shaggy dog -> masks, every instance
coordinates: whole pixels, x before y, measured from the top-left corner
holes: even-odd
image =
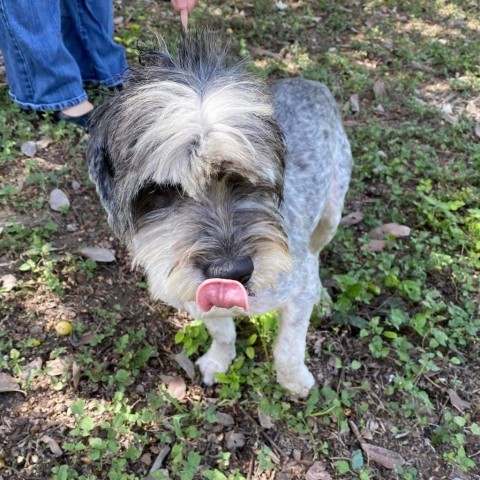
[[[306,338],[310,315],[323,290],[319,277],[319,252],[334,236],[340,219],[351,171],[351,152],[335,101],[326,87],[320,83],[296,78],[279,81],[269,89],[260,80],[246,74],[243,63],[231,65],[227,60],[227,54],[215,34],[205,31],[183,35],[176,56],[162,48],[142,53],[139,67],[133,68],[123,88],[99,107],[92,118],[91,139],[87,154],[90,175],[108,215],[109,224],[132,254],[134,264],[146,272],[152,297],[189,312],[193,317],[203,320],[213,339],[210,349],[197,362],[207,386],[215,382],[215,372],[226,372],[236,354],[234,316],[255,315],[278,309],[280,327],[274,350],[274,359],[278,383],[296,395],[305,397],[315,382],[305,364]]]

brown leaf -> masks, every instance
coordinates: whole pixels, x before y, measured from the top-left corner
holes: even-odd
[[[106,263],[115,261],[115,251],[111,249],[102,248],[98,247],[85,247],[80,250],[80,254],[97,262],[101,262]]]
[[[431,67],[429,66],[416,61],[412,61],[411,64],[411,65],[414,69],[430,73],[434,73],[436,71]]]
[[[359,113],[360,111],[359,99],[358,94],[352,94],[349,100],[351,111],[354,113]]]
[[[51,138],[47,137],[44,137],[39,140],[35,142],[36,147],[38,150],[42,150],[46,148],[51,144],[53,140]]]
[[[43,361],[41,357],[37,357],[37,358],[33,360],[26,365],[22,374],[22,379],[26,380],[30,379],[31,375],[35,372],[41,369],[43,365]]]
[[[162,380],[165,384],[167,386],[167,390],[170,395],[178,400],[183,400],[186,395],[186,386],[185,382],[182,377],[176,376],[161,376]]]
[[[385,240],[388,236],[399,237],[409,237],[411,230],[408,226],[402,225],[395,223],[388,223],[375,228],[368,233],[369,237],[374,240]]]
[[[459,121],[459,117],[456,115],[451,114],[447,113],[443,113],[442,116],[443,119],[447,122],[452,125],[456,125]]]
[[[153,465],[149,473],[151,474],[156,471],[159,470],[168,454],[170,452],[170,448],[168,446],[164,446],[160,451],[157,456]]]
[[[28,157],[34,157],[37,151],[37,147],[36,142],[32,141],[27,141],[21,144],[21,152]]]
[[[8,292],[14,289],[17,285],[17,280],[15,276],[11,274],[6,274],[1,277],[0,278],[0,282],[5,292]]]
[[[341,219],[340,224],[346,226],[355,225],[359,223],[363,220],[364,216],[361,212],[353,212],[351,213],[346,215]]]
[[[332,480],[331,476],[326,470],[326,465],[320,461],[316,461],[309,469],[306,474],[305,480]]]
[[[375,97],[377,101],[382,99],[386,94],[386,89],[383,80],[377,80],[374,84],[373,89]]]
[[[16,380],[8,374],[0,372],[0,393],[5,392],[19,392],[24,393],[23,391],[18,388],[18,384]]]
[[[386,240],[371,240],[371,241],[365,244],[361,247],[361,250],[375,252],[383,252],[386,244]]]
[[[253,50],[256,55],[261,56],[278,59],[282,59],[282,55],[281,53],[273,52],[269,50],[261,48],[254,48]]]
[[[367,455],[370,460],[374,461],[379,464],[388,469],[392,469],[396,466],[401,466],[405,464],[405,461],[402,456],[397,453],[382,447],[376,446],[368,443],[362,442],[361,445],[362,448]]]
[[[76,361],[73,361],[72,368],[72,379],[74,390],[77,390],[79,384],[81,373],[81,369],[79,365],[78,365]]]
[[[70,206],[70,202],[66,194],[62,190],[55,188],[50,192],[50,196],[49,200],[50,208],[55,211],[60,211]]]
[[[176,362],[186,373],[191,380],[195,380],[195,368],[193,362],[187,357],[183,354],[179,353],[174,355],[173,354],[173,358]]]
[[[224,426],[231,426],[235,424],[235,422],[232,416],[226,413],[220,412],[216,412],[215,414],[218,423]]]
[[[70,343],[75,347],[81,346],[83,345],[90,344],[97,335],[96,333],[92,332],[85,333],[85,334],[79,337],[73,332],[72,332],[69,338]]]
[[[259,406],[258,410],[258,414],[259,422],[262,427],[266,429],[270,429],[275,426],[273,420],[272,422],[272,417],[263,412]]]
[[[447,391],[449,396],[450,401],[455,408],[462,412],[468,409],[472,405],[468,402],[461,399],[455,390],[451,389]]]
[[[60,376],[68,373],[72,364],[72,358],[68,356],[60,357],[56,359],[52,360],[46,362],[46,370],[48,375],[53,376]]]
[[[244,434],[236,432],[232,430],[228,432],[227,432],[226,436],[225,436],[227,449],[230,450],[234,450],[243,447],[245,444],[245,438]]]
[[[43,435],[40,439],[40,441],[47,444],[50,449],[50,450],[54,456],[60,456],[64,453],[63,452],[59,445],[54,439],[49,436],[45,435]]]

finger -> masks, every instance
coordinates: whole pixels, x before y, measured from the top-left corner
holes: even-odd
[[[172,6],[175,11],[180,12],[185,9],[186,9],[188,13],[191,13],[198,2],[198,0],[171,0],[171,2]]]
[[[187,31],[188,29],[188,10],[186,9],[184,9],[180,11],[181,23],[182,25],[184,30]]]

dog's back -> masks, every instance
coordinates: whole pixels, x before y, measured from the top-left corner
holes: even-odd
[[[350,146],[343,128],[337,105],[332,95],[326,86],[318,82],[295,78],[278,81],[272,87],[275,113],[284,133],[288,153],[285,172],[284,215],[291,241],[301,243],[310,242],[310,250],[316,254],[333,237],[339,221],[345,195],[348,189],[352,162]],[[296,232],[302,232],[297,239]]]

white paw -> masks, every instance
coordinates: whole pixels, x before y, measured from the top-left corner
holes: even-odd
[[[286,371],[277,370],[277,380],[280,385],[291,392],[294,395],[300,397],[306,397],[315,383],[315,379],[306,366],[302,365],[300,368],[284,370]]]
[[[223,356],[219,356],[212,354],[210,350],[196,361],[196,362],[202,374],[202,380],[205,385],[210,386],[217,382],[215,378],[215,373],[225,373],[228,369],[234,356],[228,355]]]

